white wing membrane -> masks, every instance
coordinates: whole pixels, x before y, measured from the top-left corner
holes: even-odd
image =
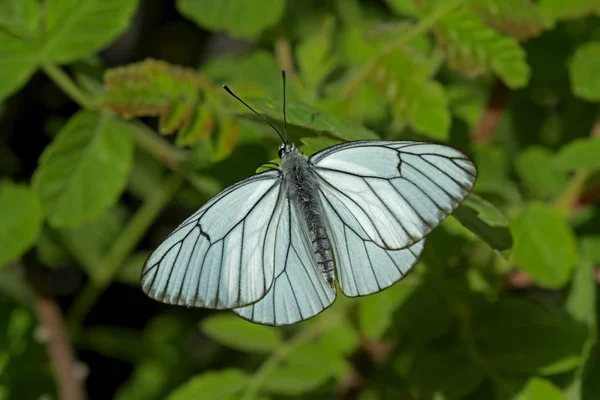
[[[403,249],[420,241],[459,205],[472,189],[476,179],[477,170],[474,164],[461,152],[450,147],[431,143],[392,141],[358,141],[331,147],[312,156],[310,160],[318,176],[323,197],[336,205],[340,220],[362,239],[369,240],[378,246],[390,250]]]
[[[258,323],[270,325],[287,325],[313,317],[331,305],[336,296],[335,290],[329,286],[320,271],[311,247],[305,221],[300,218],[295,208],[285,198],[285,206],[281,208],[277,223],[275,249],[275,280],[271,289],[261,300],[252,305],[232,310],[237,314],[244,318]]]
[[[337,199],[328,199],[321,193],[326,219],[326,223],[330,241],[334,250],[338,279],[342,290],[345,295],[350,297],[363,296],[381,291],[405,277],[417,261],[424,247],[425,239],[424,239],[402,250],[386,250],[378,246],[371,240],[365,238],[364,231],[356,231],[343,221],[356,219],[350,214],[342,215],[344,207]]]
[[[152,298],[170,304],[222,309],[230,309],[251,304],[261,299],[269,290],[273,282],[275,264],[276,218],[284,203],[281,190],[280,173],[276,171],[269,171],[248,178],[222,191],[182,224],[154,251],[146,262],[142,271],[142,288]]]

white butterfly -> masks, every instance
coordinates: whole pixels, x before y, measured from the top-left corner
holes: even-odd
[[[403,278],[417,261],[423,249],[426,236],[459,205],[473,188],[477,172],[475,165],[462,152],[447,146],[422,142],[365,140],[346,143],[330,147],[307,158],[281,135],[283,143],[279,148],[281,163],[278,168],[254,175],[222,191],[181,224],[151,255],[144,265],[141,280],[143,290],[151,297],[165,303],[216,309],[231,309],[246,320],[269,325],[287,325],[313,317],[331,305],[336,296],[335,282],[336,277],[345,296],[363,296],[381,291]],[[228,92],[258,115],[255,111],[225,87]],[[285,73],[284,82],[284,133],[285,129]]]

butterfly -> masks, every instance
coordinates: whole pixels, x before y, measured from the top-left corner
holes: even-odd
[[[221,191],[175,229],[148,258],[142,270],[141,285],[146,295],[164,303],[232,311],[246,320],[265,325],[288,325],[311,318],[329,307],[336,298],[336,279],[345,296],[356,297],[380,292],[403,278],[417,262],[423,250],[426,236],[463,201],[473,188],[477,175],[475,164],[460,151],[445,145],[412,141],[361,140],[331,146],[307,158],[287,139],[285,101],[285,72],[283,72],[283,136],[270,122],[224,86],[228,92],[271,126],[282,140],[278,153],[281,161],[276,167],[249,177]]]

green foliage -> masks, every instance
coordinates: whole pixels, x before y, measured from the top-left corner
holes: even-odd
[[[68,346],[88,365],[90,397],[136,400],[332,398],[454,400],[600,399],[600,346],[598,342],[598,267],[600,263],[600,184],[598,0],[462,0],[308,1],[180,0],[167,12],[156,3],[131,0],[0,0],[0,299],[0,398],[61,398],[69,373],[82,370],[80,363],[61,369]],[[281,70],[286,69],[287,135],[307,156],[339,143],[364,139],[439,141],[462,150],[475,161],[479,173],[473,193],[427,238],[422,258],[405,279],[377,294],[349,299],[339,290],[335,305],[313,319],[286,328],[255,325],[227,311],[194,310],[157,305],[139,291],[140,272],[149,254],[178,224],[226,186],[276,163],[279,139],[272,129],[220,87],[225,84],[284,134]],[[44,305],[59,304],[65,320],[49,313]],[[57,357],[56,340],[65,346]],[[63,325],[69,336],[55,332]]]

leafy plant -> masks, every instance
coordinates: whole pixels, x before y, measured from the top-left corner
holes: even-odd
[[[600,47],[598,35],[600,8],[596,0],[469,0],[301,1],[185,0],[142,3],[134,0],[5,0],[0,3],[0,169],[0,398],[40,398],[195,399],[357,398],[362,399],[599,399],[598,299],[600,164]],[[407,278],[380,293],[362,298],[339,297],[333,307],[311,320],[285,328],[256,326],[225,311],[216,313],[162,306],[141,295],[139,273],[147,255],[176,225],[223,188],[276,160],[277,138],[270,128],[220,88],[224,83],[278,127],[283,127],[281,68],[288,72],[287,120],[289,137],[308,155],[343,141],[370,139],[439,141],[459,148],[475,159],[479,175],[474,193],[429,236],[422,259]]]

